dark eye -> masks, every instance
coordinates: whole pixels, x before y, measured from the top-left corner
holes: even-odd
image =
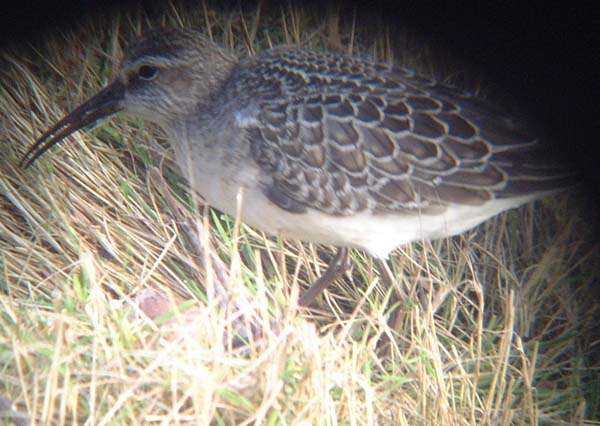
[[[158,68],[152,66],[146,65],[141,65],[137,70],[137,75],[140,79],[145,80],[151,80],[155,78],[157,76],[158,72]]]

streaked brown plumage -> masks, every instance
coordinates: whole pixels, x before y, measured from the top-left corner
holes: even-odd
[[[238,193],[243,195],[242,220],[270,234],[339,246],[362,248],[381,260],[395,247],[414,240],[439,238],[463,232],[502,211],[573,185],[574,179],[567,169],[548,159],[538,139],[522,126],[484,101],[404,69],[332,53],[300,49],[276,48],[242,60],[194,31],[174,29],[151,32],[135,44],[124,57],[118,78],[98,95],[77,109],[42,136],[24,157],[23,164],[29,165],[54,144],[91,122],[120,110],[158,123],[167,132],[175,150],[177,161],[191,186],[212,205],[230,214],[236,214]],[[306,304],[338,273],[332,269],[332,276],[321,282],[301,300]],[[345,249],[335,261],[341,268],[345,262]]]

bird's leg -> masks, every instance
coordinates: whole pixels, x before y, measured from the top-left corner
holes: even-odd
[[[378,258],[374,258],[374,262],[377,269],[380,275],[383,284],[387,289],[393,285],[393,277],[390,269],[385,260]]]
[[[299,300],[299,304],[302,306],[309,306],[314,300],[325,288],[342,275],[350,266],[348,256],[349,252],[348,248],[340,248],[326,270],[324,274],[313,283],[304,293]]]
[[[379,272],[382,282],[385,288],[389,288],[394,286],[394,278],[391,270],[389,266],[385,260],[379,258],[375,258],[374,261],[376,267]],[[397,288],[395,289],[399,300],[406,305],[407,299],[406,295],[401,289]]]
[[[395,295],[391,296],[388,306],[393,306],[398,304],[389,315],[388,323],[392,330],[398,330],[401,321],[403,317],[401,307],[407,305],[407,295],[397,286],[395,286],[394,291]],[[373,260],[380,274],[382,282],[387,289],[394,285],[394,278],[387,262],[382,259],[377,258]]]

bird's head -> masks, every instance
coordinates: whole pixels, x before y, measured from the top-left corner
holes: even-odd
[[[178,118],[195,110],[210,102],[214,94],[219,90],[230,74],[237,60],[234,54],[220,47],[196,31],[180,29],[163,29],[149,32],[130,47],[122,60],[117,78],[105,87],[98,93],[60,120],[40,137],[24,156],[21,162],[22,167],[28,167],[49,149],[74,132],[99,120],[120,112],[151,121],[165,127]]]

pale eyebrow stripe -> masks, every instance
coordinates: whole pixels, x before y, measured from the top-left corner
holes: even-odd
[[[150,64],[162,66],[168,66],[173,64],[173,61],[164,57],[165,56],[158,56],[146,55],[139,58],[134,61],[128,63],[126,62],[124,68],[134,69],[142,65]]]

